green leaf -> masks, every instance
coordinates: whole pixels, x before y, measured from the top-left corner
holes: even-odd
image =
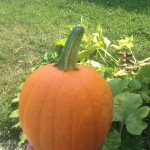
[[[98,39],[98,42],[100,46],[100,49],[105,51],[105,49],[106,51],[108,47],[111,42],[106,38],[101,35]]]
[[[103,38],[105,45],[105,49],[109,48],[108,47],[111,43],[111,42],[108,38],[104,37]]]
[[[140,90],[142,86],[142,84],[140,80],[136,79],[132,79],[131,81],[130,79],[129,86],[129,87],[135,90]]]
[[[138,119],[134,119],[134,120],[128,123],[126,123],[126,126],[127,130],[130,134],[137,135],[141,135],[142,131],[147,127],[147,123],[142,121],[143,120]]]
[[[110,79],[114,77],[114,71],[110,66],[109,68],[105,68],[103,67],[101,71],[100,69],[100,74],[106,79]]]
[[[19,102],[19,97],[15,98],[10,102],[14,103]]]
[[[113,131],[111,131],[108,136],[107,141],[103,148],[101,149],[104,150],[119,150],[119,148],[121,145],[121,134],[115,130]]]
[[[88,59],[89,58],[89,54],[93,52],[90,50],[85,50],[80,52],[79,52],[77,57],[79,58],[77,59],[82,59],[85,58],[83,59],[87,58]]]
[[[133,43],[133,36],[129,37],[125,37],[125,39],[118,40],[119,45],[118,50],[120,50],[124,49],[128,50],[132,48],[133,48],[134,44]]]
[[[145,77],[142,79],[142,83],[147,84],[147,85],[150,84],[150,77]]]
[[[134,137],[130,135],[126,134],[124,136],[123,134],[121,146],[121,150],[145,150],[143,149],[144,145],[144,138],[140,136],[136,136]]]
[[[12,126],[12,128],[16,128],[20,127],[20,122],[17,122],[16,124]]]
[[[98,27],[98,31],[100,31],[98,33],[94,33],[93,36],[90,37],[88,41],[86,39],[85,44],[85,49],[88,50],[94,51],[95,50],[107,50],[107,49],[111,42],[109,42],[111,41],[107,39],[109,38],[104,37],[102,34],[102,29],[101,31],[100,27]]]
[[[46,52],[43,58],[43,63],[47,64],[45,63],[51,63],[55,62],[58,56],[58,53],[56,52]]]
[[[97,26],[97,29],[98,33],[102,33],[102,29],[100,25],[100,22]]]
[[[144,91],[140,93],[142,98],[145,102],[150,102],[150,98],[149,93],[150,91]]]
[[[130,117],[132,121],[132,117],[134,113],[134,112],[138,107],[142,105],[142,100],[139,94],[130,93],[128,92],[123,92],[125,93],[121,93],[114,97],[114,118],[115,120],[113,121],[122,121],[120,122],[125,123],[127,119],[130,119]]]
[[[57,43],[54,45],[59,46],[64,46],[66,42],[66,39],[61,39],[55,42]]]
[[[100,49],[100,47],[99,43],[95,42],[89,42],[89,43],[85,45],[85,49],[87,50],[94,51],[98,49]]]
[[[144,107],[140,107],[135,113],[134,116],[133,116],[130,118],[126,120],[126,127],[129,133],[136,135],[140,135],[145,128],[147,127],[147,123],[142,120],[144,118],[148,115],[149,111],[149,107],[147,106],[142,106]]]
[[[143,101],[142,100],[140,96],[140,94],[131,93],[127,92],[123,92],[125,93],[121,93],[114,97],[114,113],[113,120],[115,121],[119,121],[126,125],[127,131],[132,134],[136,135],[140,135],[142,132],[147,126],[146,122],[143,121],[143,117],[144,118],[148,115],[149,111],[149,107],[146,106],[140,107],[141,106]]]
[[[9,118],[18,118],[18,109],[17,109],[13,111],[9,116]]]
[[[141,78],[142,79],[148,77],[146,78],[150,78],[150,65],[146,65],[144,66],[138,70],[137,77],[137,78]]]
[[[20,92],[24,84],[24,81],[23,84],[22,82],[18,88],[18,92],[19,90]]]
[[[51,59],[51,57],[49,53],[47,52],[46,52],[43,58],[45,60],[43,61],[49,62]]]
[[[128,89],[128,85],[129,81],[128,80],[114,79],[113,80],[109,80],[109,84],[112,90],[113,94],[113,96],[115,96],[120,93],[126,91]]]
[[[18,141],[18,146],[21,147],[26,141],[26,137],[24,133],[22,131],[19,137],[20,139],[19,143]]]

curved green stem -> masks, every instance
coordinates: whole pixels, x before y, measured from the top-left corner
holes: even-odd
[[[77,69],[76,65],[77,63],[77,58],[78,48],[83,36],[84,32],[85,32],[84,27],[80,26],[76,26],[72,31],[70,35],[69,35],[65,45],[62,53],[58,61],[58,62],[54,65],[58,67],[58,69],[66,71],[69,71]]]

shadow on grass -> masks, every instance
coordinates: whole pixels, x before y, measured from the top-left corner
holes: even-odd
[[[150,10],[150,0],[124,0],[126,1],[120,0],[82,0],[82,1],[86,1],[90,3],[93,3],[97,5],[102,5],[106,7],[111,7],[118,8],[118,7],[128,11],[133,11],[139,13],[143,13],[141,12]],[[80,0],[78,0],[79,1],[80,3]]]

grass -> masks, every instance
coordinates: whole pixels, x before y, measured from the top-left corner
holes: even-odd
[[[8,138],[11,133],[10,128],[11,123],[8,117],[10,110],[10,102],[14,95],[20,83],[20,77],[28,73],[30,68],[38,63],[41,59],[46,51],[51,51],[56,40],[61,38],[65,36],[64,33],[66,26],[70,24],[79,24],[81,17],[83,17],[84,23],[88,25],[91,30],[94,30],[99,22],[100,22],[103,29],[103,35],[104,35],[114,42],[118,39],[133,35],[135,45],[134,50],[136,55],[139,59],[146,58],[150,53],[149,49],[150,49],[150,0],[139,0],[138,2],[135,0],[129,0],[125,1],[117,0],[81,0],[34,0],[1,0],[0,3],[0,50],[0,70],[1,68],[0,77],[0,105],[3,107],[0,107],[0,141],[3,134],[8,135]]]

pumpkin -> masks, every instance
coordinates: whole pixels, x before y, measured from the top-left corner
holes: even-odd
[[[19,108],[19,117],[22,129],[26,136],[29,142],[35,150],[96,150],[100,147],[105,143],[106,137],[110,129],[112,121],[113,107],[113,99],[111,90],[106,80],[98,73],[94,70],[81,64],[77,64],[76,60],[78,47],[82,38],[84,34],[84,27],[80,26],[76,26],[72,31],[70,35],[67,40],[60,58],[56,64],[50,64],[43,66],[32,73],[27,79],[23,87],[20,95]]]

